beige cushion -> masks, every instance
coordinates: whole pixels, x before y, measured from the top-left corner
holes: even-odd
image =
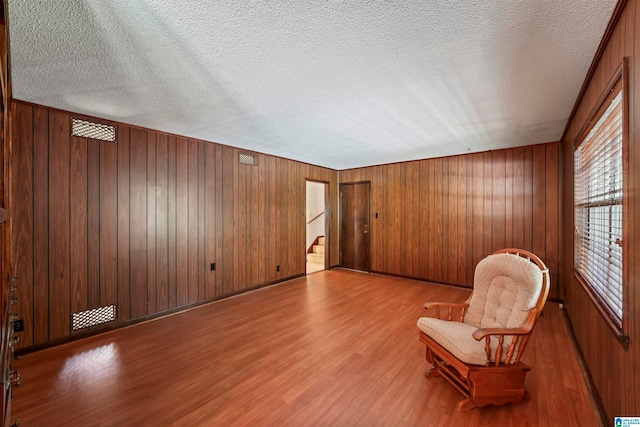
[[[467,311],[465,315],[464,322],[479,328],[517,328],[522,326],[526,320],[531,309],[535,307],[541,292],[543,281],[543,273],[536,265],[525,258],[510,254],[493,254],[478,262],[475,273],[473,294]]]
[[[475,340],[472,335],[478,328],[463,322],[450,321],[427,317],[418,318],[417,324],[418,328],[447,350],[458,359],[468,364],[481,365],[485,365],[487,361],[485,346],[486,341],[483,339],[479,341]],[[493,357],[491,361],[495,360],[495,351],[498,345],[498,339],[495,337],[491,337],[491,353]],[[501,361],[505,362],[508,345],[505,340]]]

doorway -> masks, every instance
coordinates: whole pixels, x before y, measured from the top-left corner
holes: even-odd
[[[306,209],[305,213],[306,223],[306,275],[327,269],[328,263],[329,249],[328,219],[329,183],[307,180],[306,183]]]
[[[370,270],[370,182],[360,182],[358,183],[345,183],[340,185],[340,197],[341,201],[340,206],[341,217],[340,238],[340,259],[342,267],[369,272]]]

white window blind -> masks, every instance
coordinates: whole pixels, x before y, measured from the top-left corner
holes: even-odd
[[[623,217],[623,111],[622,92],[620,89],[604,112],[576,150],[574,156],[575,204],[575,268],[600,299],[618,325],[622,328],[623,308],[622,245],[623,231],[622,225]]]

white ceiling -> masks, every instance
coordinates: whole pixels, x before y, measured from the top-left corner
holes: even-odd
[[[342,1],[168,0],[8,0],[12,67],[13,98],[339,169],[548,142],[559,139],[617,0],[612,0]]]

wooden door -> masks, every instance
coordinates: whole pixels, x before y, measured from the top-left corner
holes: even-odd
[[[340,185],[341,209],[341,236],[340,240],[341,254],[341,265],[346,268],[366,271],[370,271],[370,182],[364,182],[360,183],[349,183]]]

